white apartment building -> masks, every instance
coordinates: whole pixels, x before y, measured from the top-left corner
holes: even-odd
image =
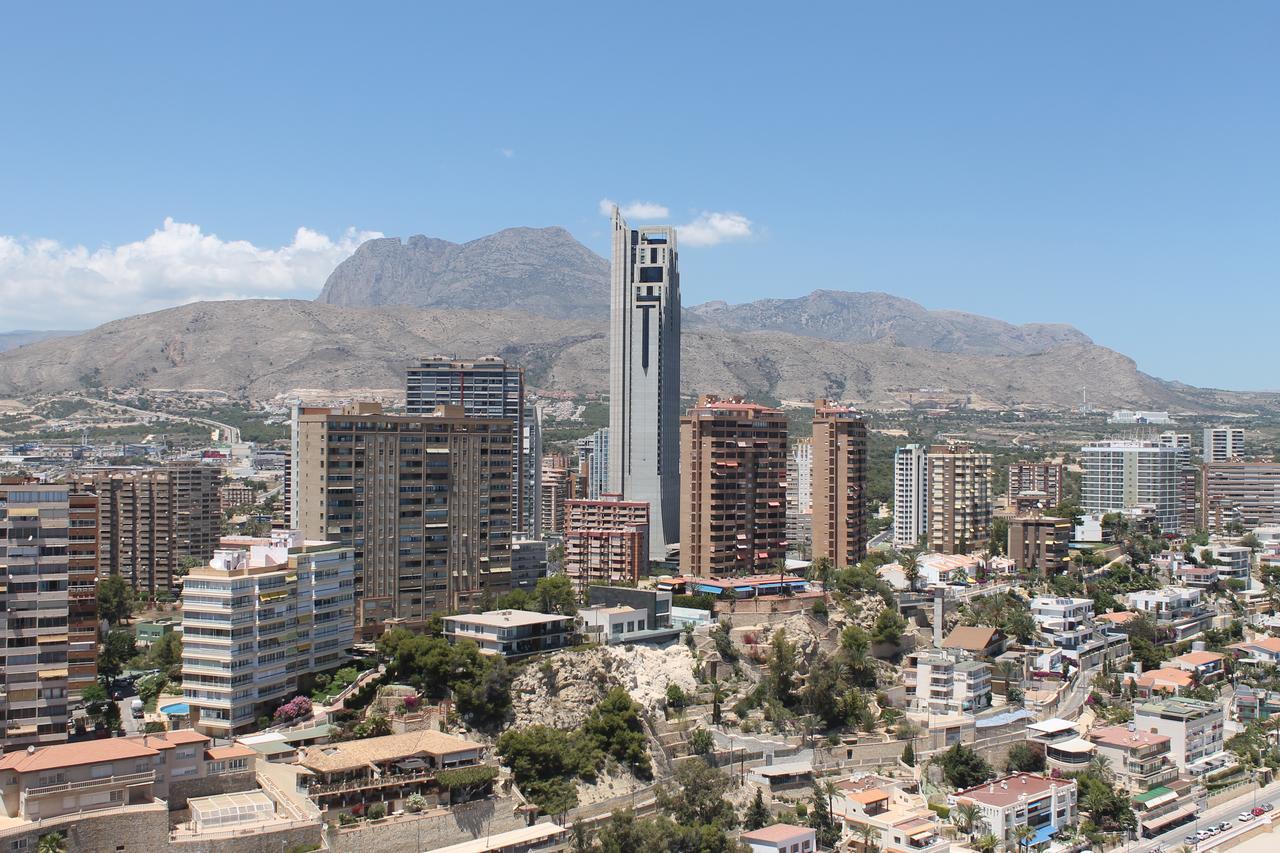
[[[906,666],[902,671],[907,693],[912,698],[914,710],[934,714],[974,713],[991,706],[990,666],[978,661],[958,661],[946,652],[933,649],[924,649],[908,655]]]
[[[1077,783],[1068,779],[1056,779],[1029,773],[1017,773],[951,795],[948,800],[952,807],[966,803],[976,805],[982,813],[981,821],[990,832],[1003,842],[1011,841],[1017,828],[1027,825],[1036,831],[1030,843],[1031,848],[1047,842],[1059,828],[1074,825],[1077,820]]]
[[[1204,428],[1203,439],[1202,456],[1205,463],[1225,462],[1244,455],[1244,429],[1222,426]]]
[[[1243,588],[1248,589],[1252,587],[1251,578],[1252,550],[1244,546],[1219,542],[1212,542],[1207,546],[1198,546],[1197,557],[1202,563],[1206,557],[1210,557],[1217,562],[1215,569],[1219,578],[1223,580],[1237,580],[1244,584]]]
[[[928,473],[928,449],[926,445],[912,444],[896,449],[894,459],[894,526],[893,545],[897,549],[914,548],[928,533],[929,480]]]
[[[1213,759],[1224,750],[1224,717],[1222,705],[1216,702],[1206,702],[1180,697],[1170,697],[1160,701],[1137,705],[1134,709],[1134,730],[1164,735],[1169,738],[1169,756],[1182,771],[1204,765],[1207,759]]]
[[[812,480],[813,474],[813,446],[811,438],[803,438],[796,441],[788,451],[786,500],[787,530],[789,550],[801,550],[812,547],[812,522],[813,500]]]
[[[1130,593],[1125,597],[1129,608],[1150,615],[1160,627],[1170,630],[1175,641],[1182,641],[1198,635],[1211,626],[1213,615],[1203,603],[1203,591],[1197,588],[1178,586]]]
[[[1178,778],[1178,769],[1171,758],[1171,737],[1157,732],[1139,730],[1137,726],[1117,725],[1096,728],[1089,731],[1088,738],[1096,747],[1097,755],[1107,760],[1118,783],[1133,792],[1142,792]]]
[[[1179,531],[1182,521],[1182,473],[1185,451],[1176,447],[1162,446],[1156,442],[1113,440],[1087,445],[1082,448],[1083,477],[1081,499],[1081,508],[1090,513],[1124,512],[1150,506],[1156,522],[1163,531]]]
[[[183,691],[191,710],[194,727],[208,735],[227,736],[254,729],[256,719],[296,695],[299,677],[335,668],[346,660],[354,639],[354,552],[351,547],[328,541],[304,541],[299,531],[276,531],[268,538],[226,537],[208,565],[192,569],[183,585]]]
[[[575,617],[518,610],[500,610],[474,614],[464,614],[444,617],[444,635],[451,644],[465,639],[475,642],[483,653],[512,658],[566,647],[572,644],[576,628]]]

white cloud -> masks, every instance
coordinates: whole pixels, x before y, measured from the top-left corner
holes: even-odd
[[[618,206],[624,218],[639,220],[649,220],[662,219],[669,216],[669,209],[665,206],[656,202],[638,201],[633,201],[628,204]],[[598,204],[598,208],[602,216],[610,216],[615,202],[607,198],[602,198]]]
[[[698,247],[713,246],[727,241],[743,239],[753,236],[753,222],[741,214],[729,212],[704,212],[687,224],[676,227],[680,247]]]
[[[499,149],[499,153],[505,158],[511,159],[510,158],[514,157],[515,153],[513,149],[504,147]]]
[[[329,273],[363,241],[382,234],[349,229],[336,239],[303,227],[297,230],[291,243],[277,248],[258,247],[247,241],[228,241],[202,231],[199,226],[166,219],[162,228],[136,242],[91,251],[83,246],[65,246],[51,239],[0,236],[0,321],[2,328],[88,328],[112,319],[201,300],[284,297],[311,298],[319,291]]]

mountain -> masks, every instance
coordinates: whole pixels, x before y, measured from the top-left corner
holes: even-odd
[[[43,340],[51,338],[71,336],[82,332],[67,330],[15,330],[7,332],[0,332],[0,353]]]
[[[404,242],[395,237],[366,241],[328,276],[317,302],[348,307],[410,306],[522,311],[547,318],[606,319],[609,306],[609,264],[561,228],[511,228],[463,244],[417,235]]]
[[[403,388],[405,367],[420,356],[440,353],[468,357],[497,353],[525,365],[531,387],[586,394],[607,390],[607,325],[603,322],[536,317],[523,313],[431,308],[353,308],[294,300],[242,300],[196,303],[115,321],[77,336],[43,341],[0,355],[0,395],[79,390],[89,386],[223,389],[238,396],[262,399],[304,388],[336,391]],[[682,354],[683,392],[733,393],[804,402],[822,394],[874,408],[899,406],[911,391],[926,387],[969,393],[976,407],[1000,408],[1021,405],[1064,409],[1077,403],[1082,377],[1088,377],[1090,403],[1100,407],[1199,410],[1206,408],[1205,392],[1171,385],[1141,373],[1129,358],[1089,343],[1068,342],[1035,354],[1003,355],[937,352],[885,342],[828,341],[780,331],[745,332],[697,324],[684,331]],[[1236,405],[1242,395],[1221,395],[1212,399],[1212,407]]]
[[[915,302],[888,294],[817,290],[805,296],[791,299],[767,299],[736,305],[718,301],[696,306],[685,311],[690,320],[723,328],[747,331],[771,330],[824,339],[860,343],[883,341],[937,352],[1018,355],[1040,353],[1065,344],[1084,345],[1093,343],[1087,336],[1070,326],[1061,324],[1030,324],[1017,326],[998,320],[962,312],[929,310]]]

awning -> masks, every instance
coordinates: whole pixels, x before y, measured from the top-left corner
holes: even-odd
[[[1157,830],[1193,815],[1197,810],[1196,806],[1190,804],[1177,808],[1170,812],[1153,819],[1141,821],[1145,830]]]
[[[1056,831],[1056,827],[1051,823],[1047,823],[1039,828],[1028,844],[1032,847],[1049,841],[1051,837]]]
[[[1147,800],[1143,802],[1148,811],[1168,803],[1176,801],[1178,797],[1178,793],[1168,790],[1167,791]]]

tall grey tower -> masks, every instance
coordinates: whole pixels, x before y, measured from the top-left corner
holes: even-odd
[[[610,347],[609,491],[622,494],[626,500],[650,502],[650,555],[660,560],[679,535],[680,292],[675,229],[667,225],[630,229],[615,206],[613,210]]]

